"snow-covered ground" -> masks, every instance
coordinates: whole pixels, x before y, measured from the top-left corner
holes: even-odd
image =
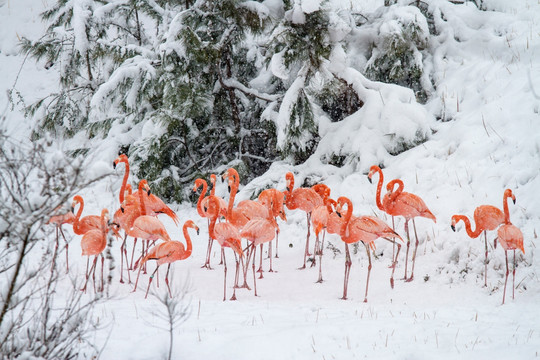
[[[172,205],[182,221],[193,219],[201,229],[200,235],[191,234],[195,249],[191,258],[173,265],[172,287],[179,290],[189,283],[190,316],[174,333],[174,359],[336,359],[359,358],[403,359],[464,358],[478,359],[497,358],[532,359],[540,356],[540,279],[540,265],[536,251],[537,235],[540,230],[540,59],[540,6],[537,1],[486,1],[497,12],[477,12],[471,4],[458,6],[448,22],[463,23],[461,34],[452,34],[461,40],[441,49],[446,52],[435,64],[433,76],[450,122],[430,122],[433,134],[427,142],[397,156],[383,155],[385,181],[400,177],[405,183],[406,190],[421,196],[437,218],[437,223],[421,218],[416,221],[420,243],[413,282],[403,282],[404,257],[400,254],[394,290],[389,286],[391,246],[378,239],[371,277],[368,303],[363,303],[367,266],[366,255],[362,248],[354,257],[349,284],[349,300],[342,301],[344,261],[343,246],[336,234],[325,238],[342,252],[335,254],[328,248],[323,259],[324,283],[316,284],[318,267],[299,270],[306,230],[305,213],[289,210],[287,224],[281,223],[279,258],[274,260],[275,273],[264,272],[264,278],[257,282],[259,297],[244,289],[237,290],[238,301],[222,301],[223,269],[219,264],[219,246],[215,244],[212,260],[214,270],[201,269],[206,251],[208,233],[205,220],[198,217],[193,204]],[[120,284],[116,273],[111,290],[112,298],[95,311],[103,327],[95,336],[96,346],[104,346],[101,359],[153,359],[166,355],[169,340],[166,325],[156,313],[163,307],[155,297],[143,298],[149,275],[142,275],[138,291],[132,294],[132,285]],[[36,37],[45,30],[38,17],[44,2],[0,0],[0,106],[2,127],[8,127],[13,137],[27,133],[27,123],[17,109],[11,111],[5,95],[17,78],[17,88],[29,100],[54,88],[53,75],[29,59],[18,73],[24,57],[16,54],[17,37]],[[504,188],[512,189],[517,199],[516,205],[510,204],[511,221],[524,233],[525,255],[519,254],[514,301],[508,286],[506,303],[501,305],[505,268],[504,250],[492,246],[495,233],[489,233],[490,245],[487,288],[483,287],[484,255],[483,238],[469,240],[461,223],[454,233],[449,226],[452,214],[472,215],[475,207],[484,204],[501,207]],[[355,214],[376,215],[390,222],[375,206],[375,184],[370,184],[364,172],[371,165],[364,163],[358,171],[344,170],[328,173],[324,182],[332,188],[332,198],[347,196],[353,201]],[[97,214],[103,206],[115,211],[123,168],[119,167],[114,176],[83,193],[86,203],[85,214]],[[71,277],[83,284],[86,259],[79,257],[78,237],[72,235],[70,251]],[[275,164],[264,179],[274,179],[276,188],[284,191],[287,164]],[[234,267],[232,253],[226,251],[229,268],[227,296],[231,296]],[[169,219],[163,218],[173,239],[181,240],[181,231]],[[429,113],[440,114],[442,101],[433,101],[424,106]],[[311,161],[296,169],[300,176],[311,173],[316,162]],[[217,194],[225,197],[227,185],[219,182]],[[159,294],[166,291],[163,281],[164,271],[160,271]],[[403,235],[403,219],[396,219],[398,232]],[[102,160],[109,165],[116,155],[112,153]],[[119,255],[119,243],[114,252]]]

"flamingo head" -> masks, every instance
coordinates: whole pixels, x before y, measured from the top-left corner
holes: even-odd
[[[126,155],[125,154],[121,154],[114,160],[113,164],[113,168],[115,169],[117,164],[120,162],[128,163],[128,159]]]
[[[199,187],[203,186],[204,180],[200,178],[197,178],[195,181],[194,186],[192,190],[194,192],[196,192],[197,191]]]
[[[286,189],[289,193],[291,191],[294,185],[294,175],[292,172],[288,172],[286,175]]]
[[[187,227],[195,229],[197,233],[198,236],[199,234],[199,227],[191,220],[187,220],[184,225],[184,227],[189,228]]]
[[[372,184],[372,176],[376,173],[382,173],[382,171],[379,166],[375,165],[372,165],[368,174],[368,179]]]
[[[516,198],[511,189],[506,189],[504,193],[505,198],[506,197],[508,197],[512,198],[514,205],[516,202]]]

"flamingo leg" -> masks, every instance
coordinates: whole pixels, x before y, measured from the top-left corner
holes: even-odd
[[[207,251],[206,259],[204,265],[200,267],[203,268],[207,268],[208,270],[212,270],[212,269],[210,265],[211,250],[212,248],[213,240],[209,235]],[[209,230],[210,228],[210,219],[207,219],[208,225]]]
[[[514,299],[515,281],[515,275],[516,265],[515,252],[515,248],[513,251],[513,277],[512,294],[512,299]]]
[[[134,243],[132,251],[131,262],[129,269],[133,269],[133,264],[134,254],[137,242],[137,238],[134,238]]]
[[[393,262],[390,268],[392,268],[392,271],[390,279],[390,283],[392,290],[394,287],[394,274],[396,266],[398,261],[398,257],[401,249],[401,244],[398,243],[394,240],[393,240],[386,238],[382,238],[385,240],[392,242],[394,246],[397,246],[397,252],[395,258],[393,258]]]
[[[236,263],[236,272],[235,278],[238,278],[239,270],[239,261],[237,256],[235,252],[234,254]],[[237,300],[235,292],[237,288],[233,287],[233,294],[230,300]]]
[[[127,234],[125,234],[123,241],[120,248],[121,256],[121,264],[120,279],[120,283],[124,283],[123,276],[124,255],[124,253],[126,250],[126,246]],[[127,254],[126,256],[126,268],[127,266]],[[128,272],[129,274],[129,269]]]
[[[247,259],[246,263],[244,264],[242,259],[242,269],[244,280],[244,282],[241,288],[245,288],[249,290],[251,290],[248,284],[247,283],[247,273],[251,257],[253,254],[253,243],[252,243],[248,245],[247,250],[247,255],[246,259]]]
[[[345,265],[344,282],[343,297],[340,299],[345,300],[347,300],[347,293],[348,281],[350,272],[350,268],[352,263],[350,256],[349,248],[347,243],[345,243],[346,255]]]
[[[405,262],[405,271],[403,280],[407,280],[407,275],[408,257],[410,245],[410,240],[408,223],[408,219],[406,219],[405,222],[405,229],[407,237],[407,246]]]
[[[254,283],[254,295],[257,296],[256,282],[255,269],[256,246],[254,244],[256,243],[253,243],[253,252],[254,254],[252,264],[252,268]],[[261,245],[261,254],[262,252],[262,243]],[[261,255],[261,259],[262,261],[262,257]],[[261,272],[261,276],[262,278],[262,274]]]
[[[145,294],[145,298],[146,300],[150,287],[150,286],[155,274],[156,274],[159,268],[159,265],[157,265],[155,270],[151,275],[149,278],[149,281],[146,293]]]
[[[223,246],[221,252],[223,253],[221,254],[223,262],[224,268],[224,294],[223,301],[227,300],[226,299],[226,279],[227,269],[225,257]]]
[[[316,255],[320,254],[319,253],[319,249],[320,245],[319,240],[319,233],[316,232],[316,239],[314,249],[314,255],[313,260],[310,266],[310,267],[314,267],[316,264],[316,259],[315,261]]]
[[[322,271],[322,258],[323,252],[324,242],[326,231],[323,232],[323,237],[321,245],[319,249],[318,248],[319,262],[319,277],[317,281],[317,283],[321,283],[323,282]]]
[[[260,244],[260,258],[259,269],[256,271],[260,273],[260,275],[259,279],[262,279],[263,277],[262,261],[263,259],[263,244]],[[255,261],[255,258],[252,260]]]
[[[104,290],[104,258],[102,254],[100,254],[101,258],[101,290],[99,291],[103,292]]]
[[[504,304],[505,298],[506,288],[507,284],[507,280],[509,273],[508,258],[507,254],[507,250],[505,250],[506,264],[506,268],[505,281],[503,293],[503,299],[502,304]]]
[[[169,263],[168,266],[165,279],[165,282],[167,286],[169,293],[169,294],[172,299],[172,294],[169,283],[168,277],[171,265],[171,263]]]
[[[364,244],[366,248],[366,250],[368,257],[369,262],[368,269],[366,284],[365,297],[364,302],[367,303],[368,288],[369,284],[370,274],[372,267],[372,265],[369,246],[368,244]]]
[[[392,256],[392,263],[389,267],[395,268],[395,265],[397,261],[397,255],[395,255],[395,250],[396,242],[393,242],[393,244],[392,251],[393,249]],[[392,214],[392,228],[395,232],[395,226],[394,217]]]
[[[301,270],[306,268],[306,264],[307,256],[309,256],[312,254],[309,254],[309,247],[310,227],[310,213],[306,213],[307,215],[307,230],[306,245],[304,255],[304,259],[303,266],[297,269]]]
[[[135,292],[137,288],[139,278],[142,267],[142,263],[141,266],[140,266],[138,271],[136,280],[133,291],[131,292]],[[136,265],[137,266],[139,261],[140,260],[137,260]]]
[[[268,253],[270,261],[270,265],[269,272],[274,272],[273,268],[272,267],[272,241],[270,241],[268,249]],[[277,230],[276,233],[277,235]]]
[[[88,259],[87,262],[87,269],[86,280],[84,286],[81,290],[82,291],[86,293],[87,285],[90,275],[90,273],[96,273],[94,272],[97,261],[97,256],[96,256],[89,271],[88,270]],[[95,285],[94,283],[94,287],[95,289]],[[95,276],[94,279],[95,281]],[[88,258],[89,260],[89,257]]]
[[[277,228],[276,233],[276,244],[275,248],[276,250],[275,258],[279,258],[278,253],[278,237],[279,231]]]
[[[415,224],[415,220],[413,217],[412,221],[413,223],[413,227],[415,235],[415,247],[413,253],[412,259],[412,263],[411,276],[405,281],[409,282],[413,280],[414,274],[415,261],[417,252],[417,250],[419,243],[417,232]]]
[[[488,256],[488,250],[487,235],[487,231],[484,231],[485,243],[485,267],[484,278],[485,282],[484,287],[487,287],[487,274]]]

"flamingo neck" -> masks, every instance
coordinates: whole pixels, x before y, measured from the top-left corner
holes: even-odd
[[[287,207],[291,207],[290,206],[292,202],[292,194],[294,187],[295,182],[294,177],[291,172],[286,178],[288,187],[287,185],[285,192],[284,191],[285,197],[285,203]]]
[[[201,183],[203,188],[201,193],[199,196],[197,204],[197,210],[198,214],[202,217],[204,217],[204,213],[202,207],[202,201],[207,191],[207,187],[208,187],[207,183],[202,178],[197,188],[201,186]]]
[[[79,204],[79,208],[75,216],[75,220],[74,222],[78,224],[79,221],[83,211],[84,206],[84,202],[82,198],[80,198],[78,202]]]
[[[477,225],[475,231],[472,230],[471,222],[470,222],[469,218],[463,215],[456,215],[453,217],[456,219],[456,223],[457,222],[461,220],[463,221],[465,225],[465,229],[469,237],[474,238],[478,237],[480,235],[481,231]]]
[[[377,184],[376,197],[376,204],[379,209],[384,211],[384,208],[382,204],[381,197],[381,192],[383,184],[384,177],[381,169],[380,168],[376,168],[378,169],[376,170],[379,175],[379,179]]]
[[[230,219],[234,204],[235,197],[239,186],[239,180],[237,176],[233,175],[232,174],[233,180],[233,184],[231,187],[231,191],[229,199],[227,214],[227,217],[229,221]]]
[[[120,191],[119,198],[121,205],[124,201],[125,190],[127,183],[127,182],[129,175],[129,164],[127,160],[123,160],[121,161],[125,163],[125,173],[124,173],[122,185]]]
[[[505,221],[505,224],[510,224],[510,217],[508,203],[508,199],[510,196],[508,192],[507,194],[506,190],[503,196],[503,209]]]
[[[146,215],[146,213],[144,201],[143,187],[143,183],[142,180],[139,184],[138,191],[140,207],[140,215],[142,216]]]
[[[390,199],[393,201],[394,200],[402,193],[404,188],[404,184],[402,180],[398,179],[394,179],[391,183],[388,184],[391,184],[391,188],[389,189],[391,193],[390,195]],[[395,184],[397,184],[398,185],[396,190],[394,190]]]
[[[347,229],[348,229],[349,222],[352,216],[353,208],[352,202],[347,198],[343,198],[342,202],[340,203],[344,204],[343,203],[347,204],[347,211],[345,215],[342,227],[340,234],[341,237],[344,238],[348,237],[348,233]]]
[[[188,232],[188,226],[185,224],[184,223],[183,230],[183,234],[186,241],[186,249],[183,255],[182,254],[182,259],[185,259],[189,257],[192,253],[192,242],[190,236]]]
[[[214,196],[215,195],[216,187],[216,175],[214,174],[212,174],[210,178],[211,184],[212,184],[212,188],[210,194],[210,195]]]

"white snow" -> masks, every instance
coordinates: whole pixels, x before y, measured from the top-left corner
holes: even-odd
[[[172,289],[180,289],[188,282],[191,316],[174,331],[174,359],[345,359],[368,358],[393,359],[531,359],[540,356],[540,279],[540,264],[536,250],[540,228],[540,97],[540,7],[536,1],[485,0],[492,11],[481,12],[470,2],[460,5],[435,0],[432,5],[444,13],[446,21],[435,24],[440,32],[430,45],[436,50],[431,61],[436,94],[427,105],[418,105],[411,90],[370,81],[354,68],[367,60],[354,57],[354,49],[335,48],[328,69],[343,78],[366,100],[364,108],[338,123],[325,122],[317,152],[304,164],[294,167],[285,162],[273,163],[268,172],[242,188],[236,199],[246,199],[262,186],[272,186],[284,191],[286,171],[295,171],[297,185],[307,179],[321,180],[332,188],[331,197],[350,196],[356,215],[377,215],[391,224],[391,219],[375,207],[375,184],[370,184],[365,176],[371,164],[384,164],[385,184],[392,178],[402,178],[406,190],[422,197],[438,220],[416,219],[419,243],[414,282],[403,282],[404,257],[400,254],[394,290],[389,287],[391,245],[377,239],[367,303],[363,303],[367,266],[366,255],[362,248],[353,256],[348,301],[339,300],[343,288],[344,252],[341,240],[335,235],[325,236],[341,253],[325,249],[322,284],[316,284],[318,267],[299,270],[306,233],[306,215],[300,211],[287,211],[288,223],[280,222],[279,259],[274,259],[275,273],[264,272],[264,279],[257,281],[258,298],[244,288],[237,291],[238,301],[222,301],[223,269],[219,264],[219,245],[213,244],[212,270],[201,269],[206,251],[208,234],[205,220],[198,217],[193,203],[171,204],[183,222],[192,218],[202,231],[193,236],[193,256],[172,266]],[[168,333],[160,328],[167,326],[155,312],[162,306],[153,296],[143,299],[149,275],[141,275],[138,291],[132,294],[133,285],[119,284],[119,241],[115,248],[116,273],[111,286],[112,298],[94,312],[103,327],[94,335],[97,348],[103,346],[101,359],[161,359],[168,351]],[[27,59],[16,82],[24,56],[16,54],[17,36],[37,37],[45,28],[37,16],[45,4],[28,0],[0,1],[0,126],[14,138],[24,138],[33,124],[7,102],[6,91],[15,85],[26,99],[36,99],[56,88],[51,71]],[[501,207],[504,188],[512,188],[518,202],[509,204],[512,222],[524,232],[525,254],[517,254],[515,300],[511,296],[511,273],[505,305],[501,305],[505,268],[504,250],[492,248],[495,232],[487,233],[490,245],[487,289],[483,285],[484,257],[483,238],[469,239],[461,225],[452,233],[449,220],[454,213],[472,217],[474,208],[485,203]],[[85,197],[85,214],[98,214],[103,207],[116,211],[123,167],[115,175],[80,193]],[[79,237],[65,227],[70,243],[70,275],[79,286],[84,281],[85,261],[80,255]],[[396,156],[389,155],[393,133],[409,141],[419,133],[428,136],[428,141]],[[105,143],[96,150],[93,174],[105,174],[118,149]],[[303,12],[314,11],[321,1],[297,1],[292,15],[294,22],[302,22]],[[358,154],[356,159],[339,167],[327,164],[326,155]],[[279,141],[283,139],[286,119],[275,108],[265,111],[267,118],[278,118]],[[227,249],[227,296],[232,294],[234,263],[231,252]],[[161,217],[173,239],[182,239],[181,230],[167,217]],[[278,58],[271,63],[274,76],[289,78]],[[369,1],[356,11],[375,11],[382,1]],[[166,290],[163,279],[166,269],[161,267],[159,288],[152,288],[162,295]],[[137,140],[137,133],[121,134],[122,127],[115,127],[113,136],[126,136]],[[227,185],[219,179],[217,193],[225,196]],[[402,218],[396,219],[396,231],[404,235]],[[298,88],[293,83],[283,101],[287,101]],[[334,0],[333,5],[352,6],[354,2]],[[350,47],[370,36],[361,32]],[[158,131],[148,122],[142,131],[152,133]],[[276,1],[266,1],[273,12],[278,12]],[[41,199],[34,193],[28,202],[37,203]],[[132,71],[143,69],[144,62],[138,62]],[[100,95],[105,102],[106,89]],[[156,265],[150,260],[149,271]],[[72,286],[69,278],[64,286]]]

